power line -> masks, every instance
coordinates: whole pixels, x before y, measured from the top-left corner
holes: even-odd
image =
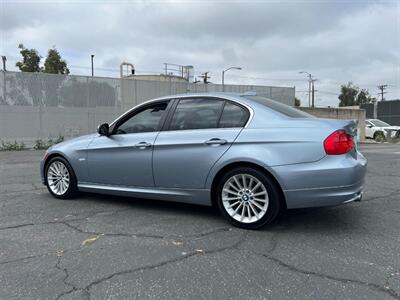
[[[329,94],[336,95],[340,94],[340,92],[336,92],[326,91],[319,90],[320,93]]]
[[[233,77],[244,78],[250,79],[275,81],[297,81],[302,82],[307,81],[306,79],[292,78],[275,78],[259,77],[249,76],[241,75],[237,75],[233,74],[229,76]]]

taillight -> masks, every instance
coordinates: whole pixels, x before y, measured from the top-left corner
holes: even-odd
[[[354,145],[354,138],[353,136],[348,134],[343,130],[337,130],[327,137],[324,142],[324,147],[326,154],[331,155],[339,155],[344,154],[349,152],[353,149]]]

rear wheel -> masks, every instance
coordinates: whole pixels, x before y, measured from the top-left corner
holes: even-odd
[[[377,132],[375,132],[374,135],[374,140],[378,142],[383,142],[385,139],[385,134],[384,136],[383,132],[379,131]]]
[[[280,193],[274,181],[263,173],[255,169],[246,167],[241,167],[228,171],[221,179],[217,188],[217,200],[218,206],[222,214],[234,225],[242,228],[251,229],[256,229],[270,223],[275,219],[279,212],[281,207],[280,202]]]
[[[45,172],[46,185],[50,193],[55,197],[61,199],[71,199],[76,195],[77,191],[77,184],[76,177],[71,166],[69,164],[64,158],[60,157],[53,157],[47,164]]]

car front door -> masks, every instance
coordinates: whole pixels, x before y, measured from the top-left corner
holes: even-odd
[[[249,111],[242,106],[217,98],[188,98],[179,100],[164,128],[157,137],[154,148],[153,161],[153,168],[156,187],[198,189],[204,188],[209,171],[221,156],[227,151],[242,129],[249,116]]]
[[[373,138],[374,132],[372,123],[371,123],[368,121],[364,122],[366,123],[365,130],[366,137],[371,138]]]
[[[168,105],[168,101],[163,101],[144,106],[122,118],[111,127],[111,136],[99,136],[94,139],[88,147],[88,161],[89,179],[91,183],[107,185],[132,186],[141,187],[150,187],[154,186],[152,170],[152,155],[154,142],[164,120]]]

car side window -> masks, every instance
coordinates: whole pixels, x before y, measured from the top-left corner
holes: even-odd
[[[224,106],[219,125],[219,127],[223,128],[238,127],[244,127],[249,117],[249,112],[244,108],[238,105],[234,104],[230,102],[226,102]]]
[[[224,102],[221,100],[198,98],[194,99],[184,99],[180,100],[176,108],[170,124],[169,130],[181,130],[198,129],[217,128],[221,112],[222,107]]]
[[[119,125],[114,130],[115,134],[124,134],[135,133],[152,132],[159,130],[159,124],[161,120],[163,115],[165,112],[168,105],[167,101],[162,103],[158,103],[145,108],[132,116]]]

